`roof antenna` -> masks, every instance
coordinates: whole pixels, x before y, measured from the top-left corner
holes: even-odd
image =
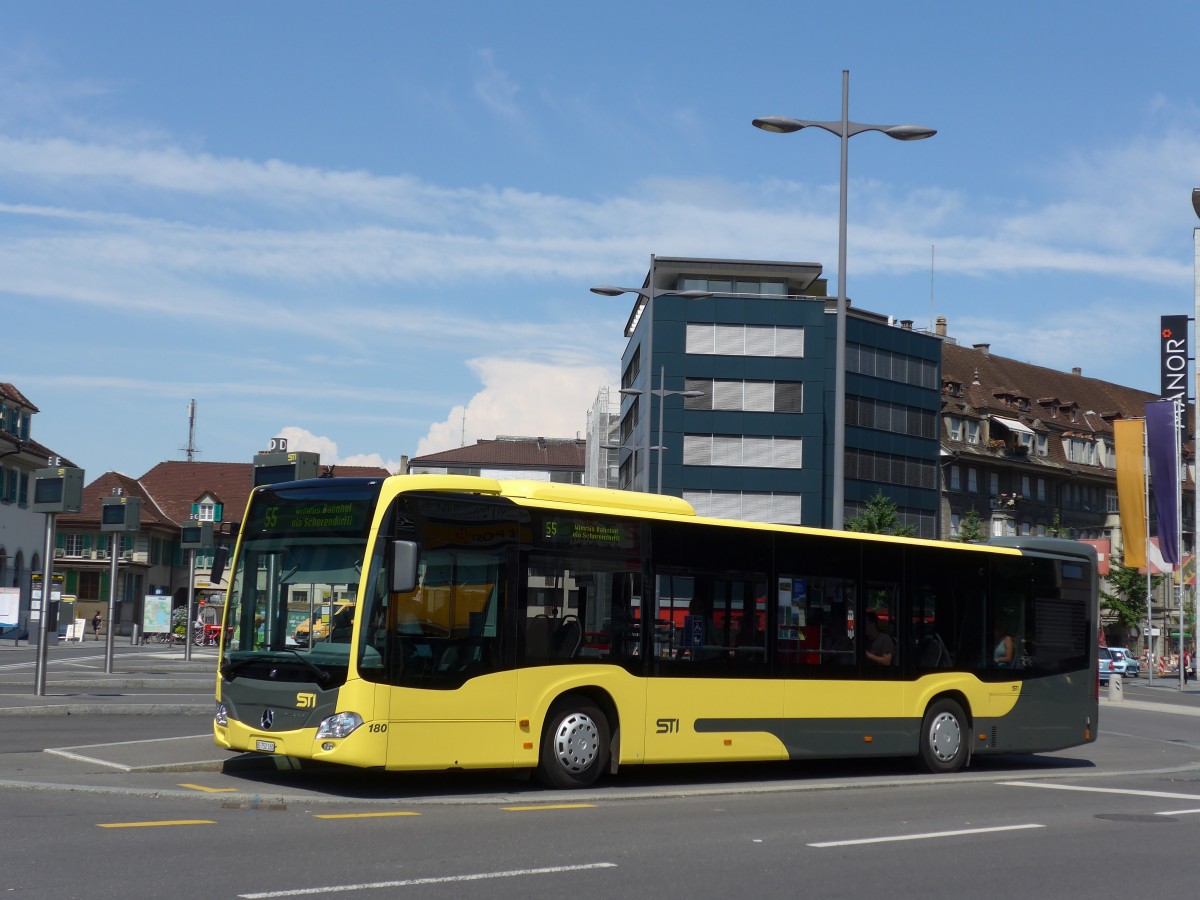
[[[931,259],[930,282],[930,333],[934,332],[935,326],[935,320],[934,315],[935,311],[934,302],[934,281],[935,245],[931,243]]]
[[[186,454],[186,458],[188,462],[194,462],[196,453],[201,452],[197,450],[195,444],[195,424],[196,402],[193,398],[188,405],[188,417],[189,423],[188,440],[187,447],[181,448]]]

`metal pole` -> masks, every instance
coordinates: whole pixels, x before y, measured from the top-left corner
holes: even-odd
[[[48,618],[51,606],[53,582],[53,550],[55,527],[55,513],[46,513],[40,616],[39,623],[38,646],[35,663],[35,679],[34,692],[36,696],[45,696],[46,671],[48,648]]]
[[[1145,532],[1143,538],[1147,547],[1149,546],[1149,487],[1148,432],[1145,421],[1143,421],[1143,517]],[[1155,656],[1160,655],[1153,652],[1157,644],[1153,641],[1152,628],[1152,569],[1147,556],[1146,561],[1147,619],[1151,626],[1147,633],[1151,648],[1149,665],[1150,673],[1149,679],[1152,684],[1155,665]]]
[[[1184,608],[1185,594],[1182,564],[1183,553],[1182,534],[1182,441],[1184,406],[1182,400],[1176,399],[1174,403],[1175,423],[1175,442],[1174,451],[1176,455],[1175,481],[1177,520],[1177,559],[1172,572],[1172,585],[1178,576],[1179,608],[1179,689],[1183,691],[1186,681],[1184,661],[1185,645],[1185,621]]]
[[[190,661],[193,636],[193,615],[195,576],[197,550],[193,549],[189,551],[189,577],[187,595],[187,611],[186,616],[184,657],[185,661]]]
[[[120,552],[118,541],[120,534],[114,532],[111,537],[110,564],[110,585],[108,609],[108,628],[106,636],[105,661],[105,672],[109,674],[113,673],[115,625],[118,573],[118,564]]]
[[[659,406],[658,420],[657,449],[658,456],[657,463],[657,486],[656,493],[662,494],[663,466],[663,458],[664,448],[662,444],[664,421],[664,409],[667,393],[665,389],[665,365],[660,368],[660,379],[658,396]],[[652,397],[655,392],[651,392]]]
[[[644,492],[650,493],[650,415],[653,403],[652,376],[655,299],[656,290],[655,279],[656,257],[651,253],[650,258],[649,281],[645,313],[648,317],[647,326],[647,357],[645,363],[647,389],[645,395],[647,405],[645,427],[646,440],[645,445],[646,449],[642,466],[644,477]]]
[[[1194,519],[1192,551],[1193,555],[1193,611],[1198,624],[1193,635],[1193,647],[1200,649],[1200,456],[1196,455],[1200,447],[1200,354],[1200,288],[1200,228],[1194,228],[1194,269],[1195,323],[1192,353],[1195,363],[1197,388],[1193,400],[1193,467]],[[1193,190],[1193,205],[1200,216],[1200,207],[1196,207],[1197,195]],[[1200,663],[1193,659],[1197,674],[1200,677]]]
[[[831,527],[836,530],[842,530],[844,522],[845,394],[846,334],[847,301],[846,288],[848,160],[848,143],[849,139],[848,110],[849,70],[842,70],[841,160],[840,175],[838,274],[838,293],[836,309],[834,416],[833,481]]]

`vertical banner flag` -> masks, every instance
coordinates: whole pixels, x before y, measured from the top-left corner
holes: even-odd
[[[1164,561],[1173,566],[1179,563],[1178,533],[1179,529],[1179,437],[1176,426],[1176,402],[1160,400],[1146,402],[1146,437],[1155,507],[1157,514],[1157,537]]]
[[[1188,394],[1188,317],[1184,315],[1160,316],[1160,398],[1164,400],[1178,400],[1182,408],[1186,405]]]
[[[1123,549],[1123,565],[1139,569],[1146,567],[1146,522],[1144,477],[1145,429],[1144,422],[1139,419],[1114,421],[1114,430],[1118,500]]]

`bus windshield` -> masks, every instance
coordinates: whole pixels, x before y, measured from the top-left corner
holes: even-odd
[[[234,565],[226,613],[227,637],[223,671],[232,678],[255,661],[293,663],[277,667],[281,678],[311,679],[318,668],[322,682],[345,677],[356,597],[362,576],[371,522],[381,481],[362,479],[304,481],[264,488],[254,492],[246,517],[238,557]]]

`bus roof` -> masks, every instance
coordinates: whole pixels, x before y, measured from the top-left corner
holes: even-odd
[[[395,490],[465,493],[506,498],[521,506],[569,509],[582,513],[605,514],[621,513],[636,518],[651,518],[670,521],[701,523],[772,532],[829,536],[837,538],[899,543],[1007,555],[1021,555],[1021,547],[964,543],[858,532],[836,531],[813,527],[713,518],[698,516],[690,503],[674,496],[527,480],[503,480],[461,475],[423,475],[394,476]]]

